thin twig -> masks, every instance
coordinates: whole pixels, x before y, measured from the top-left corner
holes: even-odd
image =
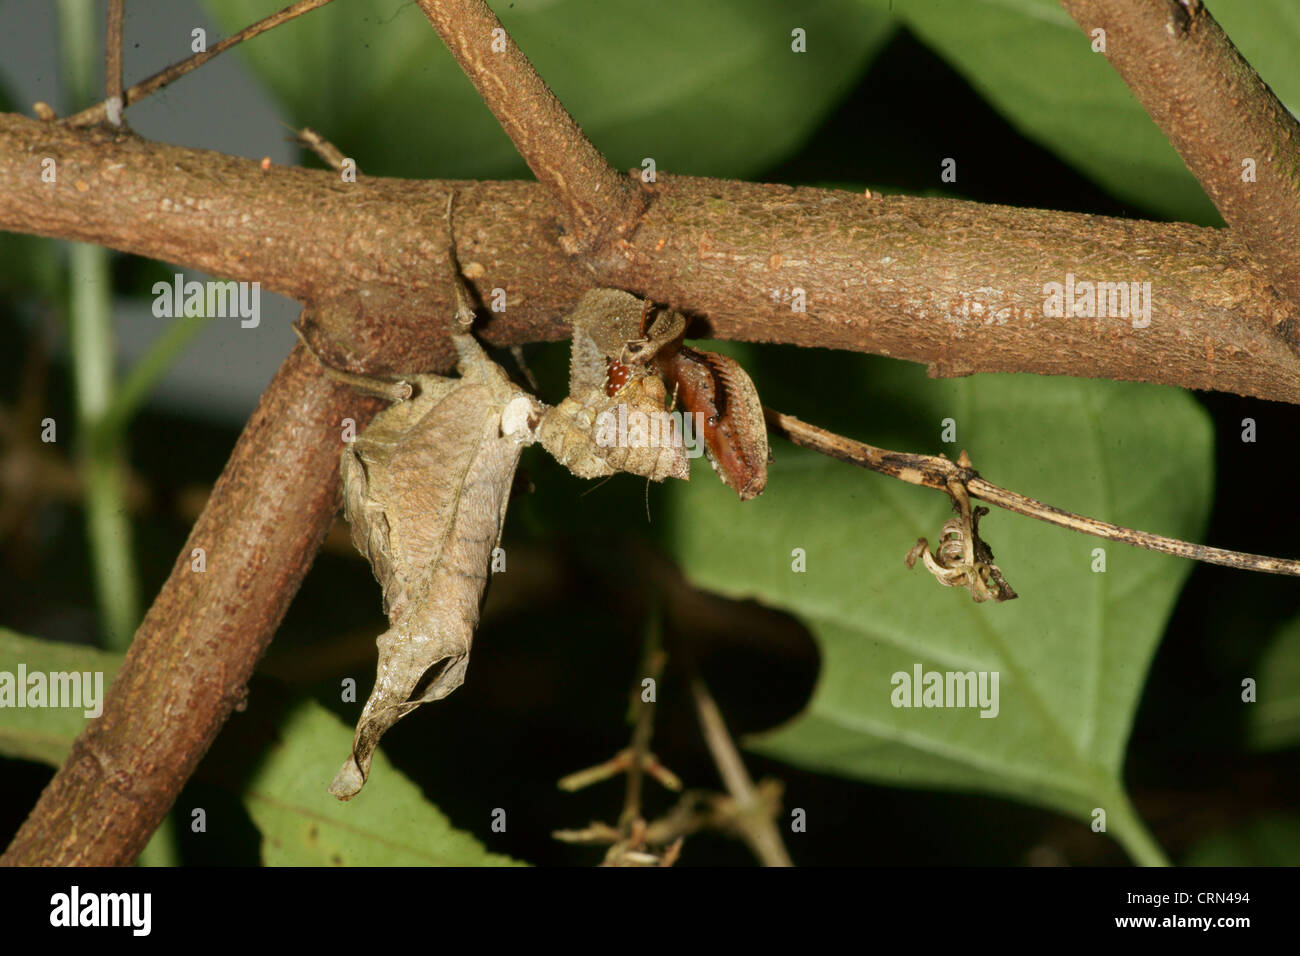
[[[122,124],[123,97],[123,74],[122,55],[124,6],[125,0],[109,0],[106,33],[106,112],[109,122],[116,127]]]
[[[660,817],[645,824],[644,843],[652,847],[669,847],[660,860],[669,859],[672,845],[678,845],[686,837],[707,830],[744,838],[744,826],[741,822],[747,815],[742,813],[736,800],[726,793],[697,790],[684,792],[675,805]],[[624,840],[620,830],[601,821],[593,821],[586,828],[554,831],[551,836],[563,842],[590,845],[611,845]],[[765,777],[755,785],[758,800],[770,816],[779,814],[784,789],[780,781]]]
[[[192,71],[231,47],[306,13],[332,2],[332,0],[299,0],[287,7],[247,27],[230,37],[220,41],[211,48],[172,65],[125,90],[122,103],[123,108],[130,106],[182,76]],[[72,126],[87,126],[103,121],[107,116],[107,102],[100,102],[68,118],[65,122]]]
[[[644,681],[648,678],[659,684],[666,661],[659,616],[656,607],[647,624],[640,667],[630,694],[628,717],[633,729],[630,745],[604,763],[566,776],[557,783],[561,789],[572,792],[621,773],[627,775],[624,804],[617,827],[595,821],[583,830],[562,830],[553,832],[553,837],[564,842],[610,844],[602,865],[671,865],[680,852],[679,833],[652,845],[669,847],[661,856],[650,852],[651,842],[647,840],[648,825],[642,815],[642,798],[645,773],[649,773],[668,789],[680,791],[682,781],[660,764],[649,748],[654,728],[654,699],[642,700]]]
[[[297,130],[287,124],[283,124],[295,133],[295,141],[314,152],[319,158],[329,166],[337,171],[342,172],[344,162],[347,157],[335,146],[316,131],[307,126]]]
[[[566,775],[557,782],[557,787],[567,792],[575,792],[602,781],[627,772],[632,760],[632,749],[628,747],[621,750],[608,760],[600,764]],[[641,766],[642,770],[652,776],[667,789],[676,792],[682,790],[682,783],[675,773],[659,762],[657,756],[650,751],[642,755]]]
[[[1224,550],[1126,528],[1063,510],[993,484],[980,477],[974,469],[964,468],[943,456],[933,456],[892,451],[849,439],[765,407],[765,416],[770,428],[793,443],[846,462],[913,484],[948,492],[949,481],[959,481],[972,496],[1010,511],[1078,532],[1184,558],[1241,569],[1300,577],[1300,561]]]
[[[629,714],[634,727],[630,745],[630,764],[628,768],[624,806],[619,819],[619,827],[626,835],[634,822],[642,817],[643,771],[654,729],[655,699],[643,700],[643,682],[647,679],[653,680],[657,689],[667,659],[662,647],[661,622],[656,604],[646,627],[641,665],[630,695]]]
[[[728,792],[737,805],[732,827],[745,841],[764,866],[793,866],[781,838],[780,833],[770,813],[770,807],[754,784],[728,731],[724,720],[688,650],[683,647],[680,654],[688,671],[691,690],[703,735]]]
[[[569,253],[590,252],[608,240],[632,230],[645,206],[641,192],[629,178],[616,172],[584,134],[483,0],[416,0],[423,11],[540,182],[545,185],[559,208],[567,234],[561,241]]]

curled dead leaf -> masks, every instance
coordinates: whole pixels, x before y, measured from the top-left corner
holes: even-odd
[[[454,333],[460,378],[425,375],[408,376],[416,390],[414,396],[381,412],[341,457],[345,512],[356,546],[369,560],[382,589],[390,626],[377,640],[379,655],[376,682],[357,725],[352,752],[328,788],[338,799],[349,799],[363,788],[378,740],[390,727],[421,704],[445,697],[463,683],[493,549],[499,544],[512,481],[523,446],[532,442],[546,407],[514,385],[469,334]]]

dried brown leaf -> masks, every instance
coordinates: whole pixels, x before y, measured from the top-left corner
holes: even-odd
[[[352,752],[328,789],[346,801],[363,788],[377,741],[392,725],[421,704],[444,697],[462,684],[493,550],[499,544],[512,481],[523,445],[533,442],[545,407],[514,385],[469,334],[452,334],[459,353],[459,379],[424,374],[408,377],[417,394],[379,413],[361,436],[343,452],[341,461],[345,510],[357,547],[369,560],[382,589],[390,626],[377,640],[379,655],[376,683],[357,725]]]

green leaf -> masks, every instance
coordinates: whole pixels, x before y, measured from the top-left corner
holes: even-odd
[[[352,751],[352,730],[314,701],[306,701],[293,710],[280,728],[279,740],[270,749],[245,789],[244,803],[263,837],[262,857],[265,865],[308,866],[471,866],[520,864],[502,855],[488,853],[473,835],[454,829],[444,815],[423,797],[418,788],[395,768],[380,750],[375,753],[370,784],[350,802],[340,802],[326,792],[330,781],[343,756]]]
[[[1102,54],[1091,52],[1091,40],[1055,0],[903,0],[891,4],[895,13],[921,39],[944,58],[1021,133],[1049,149],[1117,197],[1165,217],[1209,225],[1222,224],[1217,212],[1176,152]],[[1213,14],[1244,55],[1284,103],[1300,109],[1300,11],[1292,0],[1215,0]],[[871,9],[886,10],[888,0],[862,0]]]
[[[1256,671],[1257,683],[1257,702],[1247,705],[1247,735],[1251,748],[1263,751],[1282,749],[1300,743],[1300,618],[1296,618],[1280,628],[1261,657]]]
[[[1187,853],[1182,865],[1189,866],[1294,866],[1300,863],[1300,819],[1293,815],[1265,814],[1245,824],[1201,838]]]
[[[785,609],[802,619],[819,641],[825,660],[814,698],[801,717],[754,743],[759,751],[804,767],[895,785],[994,792],[1089,820],[1095,807],[1106,808],[1111,830],[1137,854],[1158,859],[1159,850],[1148,843],[1119,783],[1121,763],[1145,674],[1191,563],[1073,533],[997,509],[980,527],[1019,600],[976,606],[965,590],[943,588],[920,567],[908,572],[903,557],[921,535],[934,545],[949,511],[947,497],[839,463],[775,440],[767,492],[744,506],[703,467],[673,496],[667,543],[688,576],[701,587]],[[1211,432],[1205,412],[1184,392],[1152,386],[1029,376],[981,375],[954,381],[928,381],[918,367],[858,356],[802,358],[795,350],[778,350],[752,369],[766,403],[800,418],[885,447],[955,456],[964,448],[987,479],[1056,506],[1133,527],[1198,541],[1205,525],[1211,490]],[[978,710],[893,707],[891,676],[918,666],[926,671],[998,673],[998,716],[982,719]],[[957,442],[941,443],[941,421],[954,418]],[[806,572],[791,570],[796,547],[806,552]],[[1095,548],[1105,548],[1106,572],[1093,572]],[[815,398],[799,392],[815,381]]]
[[[62,764],[74,740],[86,723],[84,699],[75,707],[16,707],[17,700],[8,703],[0,688],[0,755],[44,763],[57,767]],[[0,682],[17,681],[20,667],[27,676],[37,673],[83,674],[102,675],[102,689],[105,693],[122,662],[123,655],[104,652],[88,647],[27,637],[0,627]],[[97,680],[93,676],[91,683],[84,686],[95,686]]]
[[[802,4],[795,14],[783,0],[665,0],[648,6],[633,0],[521,0],[492,4],[513,39],[592,140],[617,169],[637,167],[650,156],[660,170],[703,175],[754,175],[795,150],[850,87],[895,27],[888,16],[851,0],[823,0]],[[531,176],[516,151],[416,5],[385,0],[349,0],[309,14],[247,44],[243,52],[286,107],[286,122],[314,127],[369,174],[421,177],[514,178]],[[210,15],[231,33],[282,6],[282,0],[204,0]],[[791,51],[791,32],[796,26],[807,30],[807,53]]]
[[[246,806],[263,836],[263,860],[268,865],[519,865],[505,856],[488,853],[472,835],[454,829],[440,811],[378,751],[371,770],[375,778],[361,795],[345,805],[327,794],[326,787],[340,756],[350,751],[353,731],[315,702],[306,702],[291,712],[281,727],[279,736],[243,792]],[[0,706],[0,755],[60,766],[86,720],[82,708]],[[25,673],[102,672],[105,691],[122,663],[123,655],[28,637],[0,628],[0,682],[23,666]]]

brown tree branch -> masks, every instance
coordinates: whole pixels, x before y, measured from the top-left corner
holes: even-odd
[[[1292,303],[1300,304],[1300,125],[1241,55],[1200,0],[1061,0],[1062,5],[1087,33],[1099,27],[1106,31],[1106,56],[1199,181],[1224,218]],[[1287,323],[1286,333],[1293,344],[1300,348],[1300,323],[1294,315]],[[1256,181],[1242,181],[1245,160],[1254,160]]]
[[[126,865],[136,859],[233,709],[245,696],[246,684],[313,559],[337,508],[340,420],[347,415],[363,426],[378,405],[327,379],[304,348],[297,346],[274,378],[249,421],[171,573],[137,633],[122,668],[109,691],[101,718],[89,723],[0,861],[4,865]],[[205,571],[192,570],[194,548],[204,548]]]
[[[416,0],[535,175],[556,199],[567,234],[560,241],[566,252],[590,254],[602,244],[634,230],[645,201],[631,180],[618,174],[587,138],[483,0]]]
[[[209,49],[170,66],[127,89],[122,95],[122,109],[131,105],[193,70],[235,45],[333,1],[331,0],[300,0],[219,42]],[[104,121],[108,117],[107,102],[101,102],[83,110],[65,120],[71,126],[86,126]],[[118,64],[119,92],[121,72]],[[108,95],[113,96],[110,88]]]
[[[320,307],[327,327],[315,338],[333,364],[378,374],[449,368],[452,354],[442,323],[427,318],[455,309],[445,282],[447,241],[442,223],[449,188],[456,189],[458,254],[481,302],[503,288],[508,309],[486,325],[485,338],[495,344],[557,339],[569,334],[561,318],[586,288],[615,284],[705,319],[698,333],[726,339],[775,342],[873,352],[927,364],[936,376],[987,372],[1031,372],[1145,381],[1300,403],[1300,359],[1276,329],[1295,314],[1231,231],[911,197],[866,197],[844,192],[681,177],[660,178],[651,207],[617,259],[590,273],[581,270],[557,243],[548,193],[530,183],[431,183],[373,178],[344,184],[331,172],[272,167],[212,152],[149,143],[129,136],[0,114],[0,229],[92,242],[242,280]],[[1043,285],[1068,277],[1150,282],[1154,303],[1150,327],[1136,330],[1128,318],[1045,318]],[[41,182],[42,159],[56,160],[57,182]],[[806,313],[791,310],[797,288],[806,295]]]

